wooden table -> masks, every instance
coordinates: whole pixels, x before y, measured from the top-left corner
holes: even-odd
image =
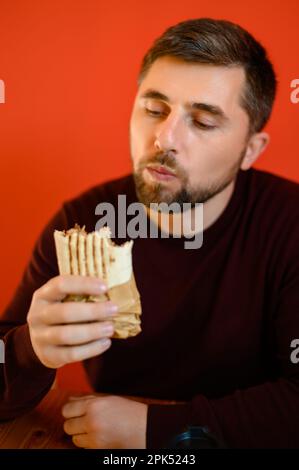
[[[80,395],[77,393],[56,389],[52,389],[34,410],[16,419],[6,422],[0,422],[0,449],[71,449],[76,448],[73,444],[70,437],[63,432],[63,424],[64,420],[61,414],[62,407],[70,395]],[[136,397],[126,397],[148,404],[154,403],[173,404],[177,402],[171,401],[166,401]],[[95,394],[100,396],[104,394]]]

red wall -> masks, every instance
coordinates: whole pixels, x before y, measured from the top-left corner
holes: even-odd
[[[128,121],[136,87],[136,76],[142,56],[155,37],[170,25],[182,20],[203,16],[228,19],[239,23],[261,40],[269,51],[277,71],[279,80],[279,90],[273,117],[268,127],[272,137],[271,144],[256,166],[299,181],[299,157],[298,126],[299,106],[290,102],[291,81],[299,77],[299,56],[297,51],[299,15],[299,2],[292,0],[282,2],[277,0],[267,1],[254,0],[244,3],[232,0],[207,2],[196,0],[133,0],[104,2],[100,0],[0,0],[0,77],[6,85],[5,104],[0,104],[0,168],[1,228],[0,236],[1,256],[1,283],[0,312],[9,300],[25,266],[35,239],[45,223],[65,198],[69,198],[93,184],[121,175],[130,170],[128,146]],[[71,376],[72,367],[62,379],[66,384]]]

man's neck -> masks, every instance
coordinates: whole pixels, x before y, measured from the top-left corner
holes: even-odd
[[[204,204],[203,213],[203,220],[204,230],[211,226],[221,215],[224,211],[228,205],[234,191],[236,180],[233,180],[224,190],[209,200]]]

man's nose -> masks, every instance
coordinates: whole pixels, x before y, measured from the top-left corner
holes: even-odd
[[[182,141],[183,135],[183,125],[182,120],[179,116],[175,115],[169,114],[164,120],[157,125],[155,136],[155,140],[154,144],[157,150],[171,152],[175,154],[179,153]]]

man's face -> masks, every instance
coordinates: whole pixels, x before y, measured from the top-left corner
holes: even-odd
[[[249,117],[239,104],[245,81],[245,74],[241,67],[227,67],[188,63],[172,57],[162,57],[154,62],[140,85],[135,99],[130,122],[130,143],[136,189],[139,200],[145,204],[165,202],[169,204],[176,201],[180,203],[189,202],[204,202],[220,192],[234,180],[245,152],[249,125]]]

